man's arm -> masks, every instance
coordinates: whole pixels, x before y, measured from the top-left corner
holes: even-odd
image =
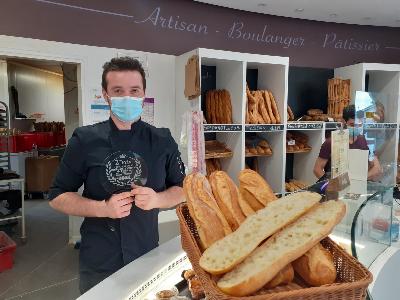
[[[324,169],[328,161],[328,159],[323,159],[325,158],[318,157],[316,160],[313,171],[315,176],[319,179],[320,178],[325,174],[325,173]]]
[[[126,192],[114,195],[108,200],[99,201],[93,200],[83,197],[76,193],[72,192],[66,192],[61,194],[49,202],[50,206],[54,209],[69,215],[85,217],[97,217],[120,218],[128,216],[130,214],[130,210],[132,206],[133,199],[130,194],[130,192]]]
[[[368,171],[368,180],[376,181],[377,179],[378,181],[381,176],[383,171],[382,172],[382,168],[378,159],[377,156],[374,156],[374,160],[372,162],[372,166]]]
[[[144,210],[149,210],[155,208],[170,208],[175,206],[184,201],[184,196],[183,189],[178,186],[173,186],[169,188],[162,192],[156,193],[153,189],[146,187],[139,187],[135,186],[130,193],[133,198],[134,196],[135,205],[140,208]]]

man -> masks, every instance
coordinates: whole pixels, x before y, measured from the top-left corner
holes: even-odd
[[[49,194],[51,207],[66,214],[85,217],[81,227],[80,266],[80,290],[82,294],[125,265],[158,246],[158,212],[160,208],[170,208],[183,201],[182,183],[185,175],[177,145],[168,129],[158,129],[140,120],[146,88],[145,72],[137,60],[127,57],[115,58],[104,64],[102,78],[102,92],[110,107],[111,112],[109,120],[94,125],[77,128],[69,142]],[[132,185],[133,189],[112,195],[106,185],[121,178],[110,178],[105,175],[106,158],[121,151],[132,151],[136,157],[141,157],[146,165],[135,169],[140,176],[143,168],[148,168],[146,187]],[[75,193],[83,183],[84,189],[82,196]]]
[[[355,124],[355,105],[350,105],[344,109],[343,114],[343,118],[345,122],[345,126],[349,129],[349,148],[352,149],[369,150],[366,139],[361,133],[361,128],[362,124]],[[314,175],[319,179],[323,177],[325,173],[331,171],[331,139],[327,138],[321,147],[319,155],[315,163],[314,170]],[[373,160],[369,162],[368,173],[368,180],[378,180],[382,173],[382,169],[380,165],[379,160],[375,154]]]

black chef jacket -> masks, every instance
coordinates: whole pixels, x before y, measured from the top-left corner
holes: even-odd
[[[109,120],[94,125],[77,128],[70,139],[49,194],[50,201],[65,192],[75,192],[84,184],[83,196],[90,199],[99,200],[107,199],[111,196],[100,183],[104,172],[104,158],[117,151],[131,150],[142,157],[147,164],[148,174],[146,186],[160,192],[172,186],[181,186],[184,178],[184,169],[176,143],[172,137],[169,129],[158,129],[140,120],[132,124],[131,130],[118,130],[111,118]],[[80,272],[111,273],[158,246],[158,208],[146,211],[133,205],[129,216],[121,219],[99,218],[86,217],[81,225]]]

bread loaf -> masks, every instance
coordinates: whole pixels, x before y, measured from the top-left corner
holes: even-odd
[[[230,228],[227,224],[226,219],[224,222],[224,217],[220,211],[213,196],[206,189],[199,195],[199,191],[196,185],[196,180],[193,179],[197,176],[205,177],[203,175],[197,174],[189,174],[184,181],[184,190],[190,214],[194,221],[200,238],[200,245],[203,250],[207,248],[216,241],[222,239],[226,234],[230,233]]]
[[[256,172],[251,170],[243,170],[239,173],[240,191],[247,191],[246,195],[242,194],[247,201],[246,197],[249,197],[249,194],[262,204],[264,206],[266,206],[268,202],[272,201],[276,199],[276,197],[273,191],[266,181]],[[254,201],[249,201],[248,200],[249,204]]]
[[[229,176],[223,171],[218,171],[211,174],[209,179],[210,181],[211,187],[217,203],[228,223],[233,231],[237,229],[241,223],[245,220],[245,216],[242,211],[240,207],[239,200],[239,194],[237,188]]]
[[[264,286],[266,288],[273,288],[280,285],[284,285],[289,283],[293,281],[294,277],[294,270],[291,264],[289,264],[286,266],[281,270],[278,273],[273,279]]]
[[[247,257],[261,242],[288,224],[291,223],[318,203],[321,198],[320,194],[308,192],[302,192],[289,195],[271,202],[264,208],[258,211],[246,219],[237,230],[215,243],[203,253],[199,261],[200,266],[209,273],[216,274],[222,274],[227,272],[233,268]],[[264,284],[272,279],[273,276],[285,266],[283,265]]]
[[[293,262],[293,266],[295,270],[309,285],[314,286],[320,286],[326,284],[331,284],[335,282],[336,278],[336,269],[334,263],[333,258],[330,252],[323,247],[319,242],[317,245],[312,248],[306,253],[302,256]]]
[[[330,233],[343,217],[346,210],[346,205],[340,201],[329,201],[318,205],[313,209],[274,235],[254,251],[243,261],[226,274],[218,281],[217,286],[225,293],[235,296],[243,296],[248,295],[256,291],[262,287],[268,282],[284,267],[304,254]],[[239,232],[240,228],[236,232],[215,243],[215,247],[209,248],[210,252],[220,246],[220,242]],[[280,200],[270,203],[272,205]]]

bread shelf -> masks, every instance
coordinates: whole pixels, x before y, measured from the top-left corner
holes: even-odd
[[[308,184],[314,183],[317,179],[313,173],[313,168],[321,146],[329,132],[340,127],[340,122],[304,121],[292,121],[288,122],[287,117],[289,74],[289,59],[284,57],[251,54],[199,48],[176,57],[176,120],[175,133],[180,134],[182,123],[180,117],[185,111],[205,109],[205,99],[203,95],[189,101],[184,97],[185,67],[188,58],[194,55],[199,55],[199,67],[201,71],[201,89],[203,93],[211,89],[226,89],[230,92],[232,107],[232,118],[233,124],[204,124],[203,128],[205,133],[215,135],[217,140],[224,142],[232,152],[232,156],[224,154],[229,159],[221,159],[221,166],[232,178],[236,178],[239,171],[245,168],[246,160],[256,157],[259,165],[260,173],[270,184],[275,193],[285,193],[285,180],[288,174]],[[369,124],[364,127],[364,131],[377,139],[390,134],[390,139],[379,158],[382,164],[387,164],[397,161],[397,148],[400,134],[395,131],[399,129],[400,115],[398,107],[400,100],[400,65],[370,64],[358,64],[351,66],[335,69],[334,77],[346,79],[351,79],[351,95],[350,103],[354,103],[355,92],[368,90],[381,96],[385,94],[391,96],[378,98],[385,106],[385,123]],[[246,82],[251,90],[267,90],[271,91],[276,101],[282,124],[246,124]],[[245,154],[245,138],[248,133],[257,133],[266,138],[272,148],[273,156]],[[289,130],[296,132],[302,131],[311,138],[307,144],[312,148],[296,151],[286,151],[286,139]],[[188,161],[185,157],[185,149],[181,149],[184,163]],[[306,153],[308,155],[285,155]],[[322,108],[325,114],[328,108]]]
[[[273,155],[271,154],[245,154],[246,159],[247,158],[256,157],[269,157]]]
[[[234,155],[233,154],[232,152],[225,152],[221,153],[217,153],[207,154],[206,152],[205,157],[206,161],[208,159],[213,159],[226,158],[230,158]]]
[[[305,153],[311,152],[312,148],[307,148],[300,150],[296,150],[292,151],[288,150],[285,152],[288,154]]]

